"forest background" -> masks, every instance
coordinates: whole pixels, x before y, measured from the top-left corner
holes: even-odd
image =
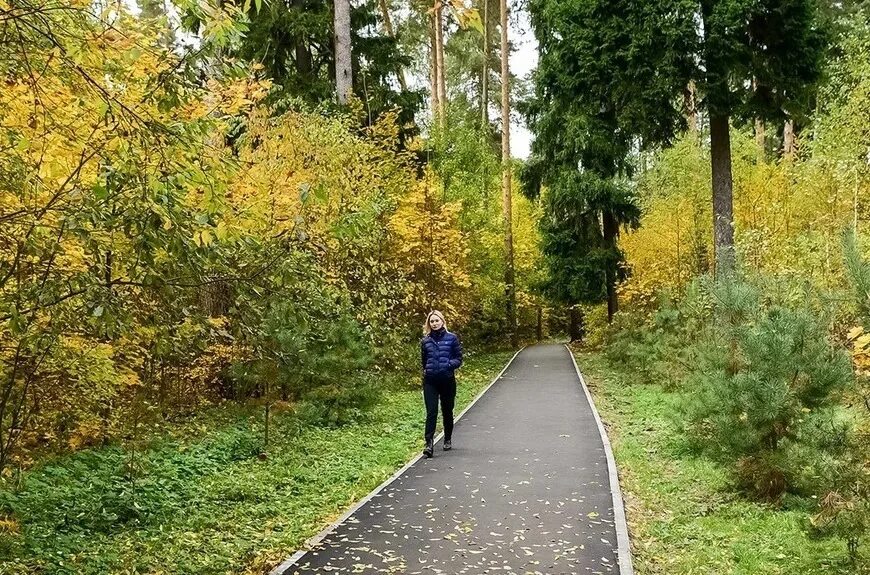
[[[826,34],[818,77],[807,83],[805,104],[774,119],[736,117],[731,128],[736,273],[715,281],[709,114],[690,89],[675,100],[684,111],[681,129],[662,141],[630,133],[616,168],[598,179],[548,176],[546,150],[561,146],[540,103],[547,62],[529,79],[512,78],[502,93],[499,7],[493,2],[158,1],[142,0],[135,10],[120,2],[0,0],[2,90],[0,100],[0,572],[231,572],[268,570],[334,512],[375,485],[415,449],[420,326],[426,310],[441,308],[470,353],[468,382],[484,383],[504,357],[493,350],[562,333],[603,352],[609,369],[634,383],[659,385],[687,452],[723,465],[733,493],[768,506],[801,509],[806,534],[843,540],[843,553],[820,550],[852,569],[865,556],[868,514],[868,371],[870,367],[870,267],[862,257],[870,174],[870,19],[863,3],[813,3]],[[503,158],[505,96],[528,117],[537,145],[527,163]],[[539,1],[527,7],[540,43],[560,2]],[[274,495],[279,486],[302,515],[277,518]],[[410,76],[429,79],[428,88],[408,88]],[[191,500],[204,511],[183,517]]]

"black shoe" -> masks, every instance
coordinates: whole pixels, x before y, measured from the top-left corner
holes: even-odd
[[[423,455],[427,458],[433,458],[434,448],[433,442],[430,440],[426,442],[426,445],[423,451]]]
[[[443,449],[444,451],[448,451],[452,449],[452,443],[450,439],[446,439],[443,443]]]

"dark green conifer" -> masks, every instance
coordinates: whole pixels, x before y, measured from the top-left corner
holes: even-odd
[[[553,141],[569,155],[576,149],[578,127],[572,110],[600,111],[600,116],[612,116],[613,131],[583,144],[589,151],[620,146],[635,134],[645,147],[667,144],[686,127],[683,93],[692,82],[709,119],[714,213],[714,241],[718,271],[727,272],[733,268],[732,186],[729,127],[732,121],[799,119],[808,106],[810,90],[819,76],[826,40],[818,3],[811,0],[771,0],[748,2],[741,0],[652,0],[641,2],[625,0],[531,0],[530,7],[541,51],[542,96],[555,98],[565,109],[537,135]]]

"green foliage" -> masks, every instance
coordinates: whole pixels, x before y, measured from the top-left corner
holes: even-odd
[[[607,177],[630,171],[628,153],[635,142],[642,150],[670,144],[687,127],[686,114],[697,120],[694,101],[696,87],[709,114],[710,141],[716,220],[726,225],[716,227],[717,256],[723,273],[733,268],[731,176],[729,132],[730,118],[779,120],[803,116],[809,108],[809,95],[820,75],[826,33],[817,23],[817,3],[813,0],[788,0],[758,4],[738,0],[619,2],[592,0],[540,0],[529,5],[543,57],[536,78],[536,97],[531,106],[531,125],[542,145],[537,150],[548,169],[589,169]]]
[[[747,282],[733,280],[711,287],[715,303],[713,321],[700,336],[694,351],[694,366],[685,383],[688,394],[684,405],[687,429],[691,437],[717,455],[736,462],[738,475],[745,486],[762,496],[775,497],[794,485],[789,476],[802,462],[782,456],[788,444],[800,441],[801,428],[806,425],[812,415],[830,408],[839,392],[853,380],[848,357],[828,340],[825,327],[811,310],[788,307],[763,299],[764,293]]]
[[[203,112],[204,88],[180,72],[155,81],[164,70],[183,64],[142,25],[123,12],[111,24],[75,7],[50,3],[43,19],[42,6],[18,4],[2,25],[10,46],[18,46],[3,63],[10,89],[3,91],[3,141],[18,143],[14,147],[4,146],[0,182],[0,212],[4,223],[0,237],[0,257],[5,271],[0,279],[0,358],[0,468],[10,461],[16,444],[33,445],[44,439],[85,443],[118,422],[112,407],[124,407],[140,385],[152,384],[154,337],[160,326],[181,324],[196,298],[189,288],[203,273],[208,260],[200,238],[218,212],[217,198],[223,191],[229,164],[210,147],[203,134],[222,134],[228,110],[219,106]],[[56,408],[68,413],[52,423]],[[28,72],[32,65],[43,71],[36,77]],[[82,371],[85,364],[94,368],[93,374]],[[84,434],[82,442],[67,435]]]
[[[488,344],[504,340],[505,311],[503,235],[503,223],[501,209],[501,160],[497,140],[487,127],[481,129],[479,114],[464,97],[459,97],[451,104],[444,130],[436,130],[432,137],[431,162],[440,184],[439,196],[445,201],[458,204],[457,224],[466,243],[468,267],[473,278],[465,304],[470,304],[469,319],[464,326],[464,332],[476,341]],[[540,293],[541,253],[536,225],[540,215],[538,207],[514,191],[513,196],[514,261],[519,331],[531,334],[535,330],[537,308],[545,303]]]
[[[643,210],[642,227],[621,240],[633,275],[620,287],[627,303],[617,320],[622,328],[608,338],[612,370],[626,366],[637,371],[619,376],[675,390],[682,411],[668,403],[663,409],[671,425],[721,465],[722,476],[736,482],[743,492],[775,499],[784,509],[798,508],[803,514],[788,521],[809,528],[812,535],[841,537],[856,562],[861,541],[866,540],[868,412],[865,408],[870,339],[860,325],[866,326],[868,276],[863,238],[868,171],[865,156],[870,142],[860,119],[867,113],[867,13],[850,2],[822,7],[838,35],[815,106],[816,112],[798,142],[798,153],[772,162],[759,155],[759,132],[731,128],[735,245],[743,268],[757,274],[752,280],[718,287],[695,277],[710,271],[710,147],[702,120],[698,132],[685,134],[672,148],[640,157],[645,167],[638,180]],[[738,96],[733,111],[745,119],[751,107],[756,118],[767,115],[748,100],[750,84],[746,83],[709,105],[724,105],[726,97]],[[672,311],[657,296],[663,290],[677,295],[677,329],[660,329],[657,314]],[[792,118],[807,110],[805,96],[793,90],[794,101],[782,109]],[[856,375],[854,381],[841,346],[848,342]],[[778,137],[778,129],[766,124],[766,150]],[[712,459],[693,452],[692,465],[709,465]],[[750,59],[740,65],[741,74],[763,60]],[[833,567],[819,558],[807,571]],[[798,21],[808,14],[802,9],[783,17]],[[717,496],[727,496],[734,484],[717,487]],[[661,54],[636,52],[637,57],[659,58]],[[650,109],[655,121],[668,116]],[[629,65],[614,72],[620,77]],[[851,230],[841,242],[844,228]]]
[[[631,528],[633,565],[637,573],[666,573],[670,575],[690,575],[710,572],[755,575],[759,574],[828,573],[840,575],[870,574],[870,549],[865,540],[858,548],[857,563],[852,562],[844,546],[835,541],[814,537],[805,530],[823,497],[785,496],[780,506],[749,500],[733,488],[733,468],[687,450],[682,422],[673,415],[684,394],[677,386],[664,380],[635,382],[632,366],[607,361],[599,353],[577,353],[577,360],[593,393],[596,405],[607,425],[618,467],[623,493],[627,495],[627,510]],[[832,439],[838,435],[822,424],[819,433]],[[813,447],[813,459],[795,453],[802,461],[818,459],[818,451]],[[817,422],[802,427],[802,433],[815,427]],[[831,477],[823,475],[815,481],[825,481]],[[857,515],[863,509],[856,506],[852,508]]]
[[[575,155],[578,144],[591,151],[592,163],[584,158],[583,166],[608,165],[604,172],[616,172],[626,160],[632,134],[642,134],[645,146],[648,140],[668,141],[684,123],[681,111],[673,101],[687,85],[691,54],[697,45],[696,2],[602,2],[595,0],[536,0],[529,5],[542,53],[541,63],[536,79],[542,89],[541,96],[553,95],[572,111],[572,121],[563,135],[559,114],[553,114],[544,122],[551,139],[564,138],[561,144],[569,158]],[[611,139],[607,137],[607,130],[594,130],[596,123],[620,128]],[[581,129],[594,134],[590,146],[577,137]]]
[[[689,308],[677,305],[669,298],[663,296],[660,300],[660,306],[648,320],[642,320],[635,314],[618,312],[611,324],[604,329],[604,337],[605,345],[603,354],[612,365],[624,367],[634,383],[655,383],[671,390],[681,378],[679,374],[684,373],[689,364],[688,359],[687,344],[691,335],[689,326],[693,324],[687,316]]]
[[[4,4],[0,31],[10,54],[0,62],[5,84],[0,96],[0,465],[0,573],[215,572],[256,570],[315,531],[320,522],[375,485],[418,447],[420,415],[417,369],[410,383],[395,368],[415,367],[421,308],[437,300],[456,304],[450,327],[462,328],[472,316],[496,326],[500,279],[499,209],[491,200],[498,168],[492,140],[471,138],[470,121],[448,137],[437,170],[423,169],[413,117],[422,95],[392,86],[398,66],[407,64],[395,40],[380,33],[375,1],[354,7],[355,100],[343,111],[320,104],[331,98],[331,5],[313,0],[280,3],[177,0],[184,25],[201,33],[197,50],[177,45],[160,2],[142,0],[142,19],[115,5],[24,1]],[[538,261],[533,208],[526,202],[517,217],[520,284],[529,287]],[[468,379],[475,384],[460,391],[465,402],[485,383],[469,352]],[[180,418],[206,438],[167,438]],[[526,318],[539,302],[526,291]],[[450,247],[433,254],[434,240]],[[273,450],[261,449],[268,433]]]
[[[311,105],[328,104],[334,101],[334,27],[332,3],[324,0],[295,0],[291,2],[264,2],[261,6],[248,3],[246,32],[239,42],[233,45],[232,53],[246,61],[260,63],[275,85],[270,98],[278,110],[297,107],[297,100]],[[395,86],[397,72],[410,64],[410,59],[403,52],[395,39],[386,35],[376,0],[368,0],[351,8],[351,34],[353,91],[366,108],[368,125],[388,111],[398,110],[403,141],[417,132],[413,118],[422,105],[424,94],[420,91],[400,89]],[[199,30],[208,23],[191,15],[185,20],[189,29]]]
[[[839,474],[832,476],[834,484],[846,487],[846,489],[829,491],[820,502],[820,511],[812,520],[812,533],[824,537],[836,537],[846,542],[852,564],[858,564],[864,560],[859,553],[859,548],[862,541],[866,541],[866,535],[870,527],[867,519],[870,514],[870,491],[865,473],[859,476]],[[857,469],[852,464],[851,469]]]
[[[323,265],[303,245],[274,243],[231,246],[230,256],[247,267],[264,271],[256,281],[239,283],[232,287],[232,303],[224,310],[229,339],[239,351],[228,356],[220,378],[233,390],[227,396],[238,398],[257,397],[270,404],[276,400],[305,403],[308,420],[326,424],[341,424],[353,420],[373,406],[378,398],[378,389],[371,384],[369,373],[375,359],[374,337],[388,330],[373,333],[364,326],[372,324],[371,319],[360,315],[345,285],[339,282],[323,282]],[[266,271],[257,261],[271,261]]]
[[[858,239],[852,229],[843,233],[843,252],[846,267],[853,290],[860,318],[865,322],[870,321],[870,263],[863,258],[857,244]]]
[[[861,541],[866,541],[870,526],[870,472],[867,467],[870,456],[870,406],[867,391],[868,381],[866,352],[859,336],[854,343],[853,358],[857,374],[858,388],[851,397],[858,403],[864,403],[850,422],[823,422],[824,427],[820,426],[824,431],[840,429],[840,434],[830,434],[839,439],[834,446],[838,456],[821,469],[815,474],[826,478],[817,514],[812,521],[812,533],[824,537],[838,537],[846,542],[853,562],[859,560],[858,548]],[[867,291],[870,279],[870,264],[860,255],[854,233],[849,232],[844,235],[844,254],[859,312],[859,318],[865,326],[870,322],[870,311],[867,306]],[[824,440],[830,441],[829,434],[820,434]]]
[[[150,436],[132,462],[128,451],[115,447],[86,450],[45,462],[23,473],[18,482],[0,482],[0,517],[16,527],[8,531],[0,521],[0,573],[8,575],[41,571],[66,575],[99,575],[158,571],[190,575],[268,571],[322,528],[353,501],[363,496],[405,463],[421,446],[424,408],[420,398],[418,377],[392,374],[377,377],[377,386],[391,391],[366,419],[336,428],[309,425],[301,413],[276,409],[273,448],[266,459],[260,459],[262,429],[258,412],[250,406],[228,406],[202,411],[184,424],[165,426],[160,434]],[[456,407],[461,410],[494,377],[511,355],[504,353],[470,355],[462,369]]]
[[[808,111],[807,88],[819,77],[826,39],[825,30],[816,24],[820,18],[816,3],[808,0],[788,0],[758,5],[731,0],[664,2],[602,2],[598,0],[541,0],[530,6],[546,50],[553,52],[553,60],[564,64],[545,72],[571,86],[580,99],[579,105],[603,102],[602,109],[614,115],[622,134],[640,135],[645,145],[670,142],[685,126],[681,95],[693,80],[712,115],[736,116],[747,121],[757,117],[776,119]]]
[[[607,299],[607,286],[614,280],[624,279],[624,268],[620,266],[623,259],[621,250],[607,237],[599,222],[602,213],[615,214],[617,222],[627,224],[636,223],[639,214],[628,191],[613,180],[606,180],[591,172],[581,173],[562,172],[547,190],[542,198],[544,212],[539,224],[542,236],[542,249],[549,273],[544,285],[545,292],[556,301],[571,305],[579,303],[599,303]]]
[[[354,317],[347,297],[339,291],[322,283],[312,262],[293,257],[271,272],[282,278],[279,282],[282,288],[263,298],[239,299],[247,304],[240,312],[240,323],[248,334],[243,340],[251,350],[251,359],[234,365],[231,373],[249,395],[254,389],[270,402],[272,393],[279,395],[282,400],[307,400],[309,415],[321,422],[336,424],[346,422],[373,405],[378,396],[366,373],[372,364],[371,346],[365,333]]]
[[[533,154],[521,176],[528,197],[539,197],[544,186],[548,191],[543,197],[545,215],[541,227],[544,251],[550,276],[545,290],[554,300],[571,305],[608,300],[611,313],[616,307],[615,285],[625,277],[624,258],[618,244],[619,229],[637,227],[640,215],[636,200],[623,179],[633,171],[629,160],[632,132],[620,129],[620,111],[609,103],[604,96],[576,78],[582,61],[600,57],[596,50],[581,43],[581,35],[592,32],[591,28],[574,28],[579,16],[588,15],[581,3],[531,2],[530,10],[540,53],[539,65],[534,75],[535,93],[522,107],[535,138],[532,147]]]
[[[716,284],[704,279],[694,281],[675,305],[670,298],[661,297],[657,309],[645,322],[632,313],[619,313],[608,335],[605,353],[609,367],[631,384],[654,385],[673,394],[666,410],[671,424],[685,436],[682,445],[699,449],[719,462],[743,493],[779,500],[782,505],[797,505],[808,514],[802,522],[813,536],[835,536],[843,538],[853,556],[867,528],[863,513],[866,508],[866,425],[859,412],[841,405],[853,393],[851,368],[845,354],[829,339],[821,310],[826,302],[785,283],[755,279]]]
[[[225,398],[264,404],[267,415],[276,402],[304,403],[309,418],[332,426],[356,419],[376,402],[379,390],[368,375],[416,365],[406,346],[418,338],[421,314],[438,301],[459,333],[472,316],[489,328],[499,316],[500,271],[499,211],[486,184],[498,176],[494,152],[463,125],[447,140],[439,175],[422,169],[405,118],[380,91],[395,72],[394,40],[372,32],[376,3],[367,3],[354,12],[359,77],[368,97],[342,110],[290,111],[266,97],[274,83],[260,78],[263,68],[226,58],[243,47],[275,51],[267,69],[297,54],[294,33],[303,36],[303,48],[320,50],[316,65],[329,67],[331,34],[320,27],[330,6],[307,0],[290,4],[184,2],[177,8],[203,34],[201,50],[189,52],[167,41],[157,5],[147,1],[143,20],[123,12],[94,14],[62,2],[50,10],[18,2],[0,24],[13,50],[2,65],[10,81],[0,96],[3,146],[0,168],[0,360],[0,472],[9,473],[9,463],[26,468],[47,451],[73,450],[125,437],[134,452],[143,430]],[[534,232],[522,235],[524,269],[534,273],[537,250]],[[280,97],[295,98],[309,88],[284,77]],[[533,209],[517,217],[518,229],[530,229]],[[328,69],[310,70],[326,79]],[[434,252],[436,241],[450,248]],[[537,302],[527,298],[525,312]]]

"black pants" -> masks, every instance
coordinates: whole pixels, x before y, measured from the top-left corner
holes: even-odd
[[[454,376],[424,376],[423,392],[426,409],[425,438],[427,442],[433,440],[435,432],[438,412],[438,403],[440,398],[443,419],[445,439],[450,440],[452,435],[453,427],[453,411],[456,393],[456,381]]]

